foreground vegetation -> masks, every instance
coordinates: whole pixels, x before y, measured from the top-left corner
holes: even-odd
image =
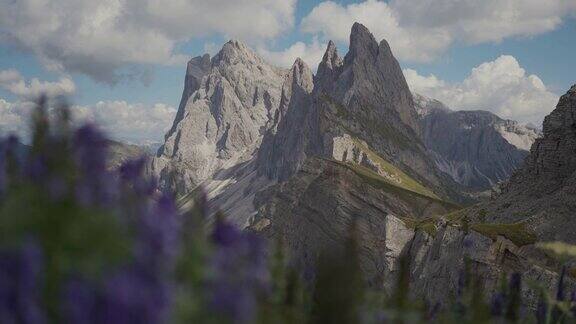
[[[576,317],[575,295],[564,291],[562,276],[556,294],[549,297],[544,291],[536,312],[522,310],[520,291],[522,280],[517,273],[503,279],[502,288],[493,296],[486,296],[481,288],[481,282],[467,267],[463,270],[458,290],[453,299],[438,303],[409,299],[408,259],[402,259],[395,290],[386,292],[366,289],[360,273],[354,227],[345,248],[323,253],[314,269],[299,269],[292,265],[280,242],[269,244],[254,233],[240,231],[219,216],[210,228],[206,227],[206,200],[198,193],[194,209],[186,214],[179,213],[171,194],[157,191],[154,180],[144,177],[145,159],[126,162],[117,170],[107,170],[106,161],[108,140],[93,126],[88,125],[72,130],[68,122],[66,109],[60,108],[56,122],[49,123],[44,103],[40,103],[35,116],[31,147],[24,147],[12,136],[0,142],[0,323],[373,323],[479,323],[510,322],[567,323]],[[560,245],[551,247],[569,254],[571,248]],[[499,230],[485,226],[475,229],[491,233]]]

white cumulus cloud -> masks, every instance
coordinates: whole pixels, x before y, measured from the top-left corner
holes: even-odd
[[[434,75],[423,76],[411,69],[405,69],[404,74],[412,91],[440,100],[453,109],[462,110],[488,110],[504,118],[517,120],[524,123],[530,122],[540,126],[544,116],[553,110],[559,98],[556,94],[548,90],[540,78],[533,74],[527,74],[514,57],[509,55],[503,55],[492,61],[483,63],[472,69],[470,73],[462,82],[452,83],[445,82]]]
[[[54,82],[42,81],[37,78],[33,78],[27,82],[21,74],[16,70],[11,69],[0,71],[0,87],[19,97],[30,99],[34,99],[43,94],[50,97],[54,97],[64,95],[70,95],[74,93],[76,89],[75,83],[70,78],[66,77],[60,78],[60,80]]]
[[[135,144],[145,144],[161,142],[165,133],[170,127],[176,113],[176,108],[160,103],[149,105],[138,103],[134,104],[123,101],[101,101],[95,104],[82,106],[78,105],[69,107],[74,125],[78,125],[88,122],[95,124],[101,129],[112,139]],[[33,101],[20,101],[10,102],[0,97],[0,135],[16,134],[26,143],[29,139],[31,114],[36,106]],[[51,108],[49,111],[51,115],[56,111]]]
[[[290,67],[297,58],[301,58],[312,70],[316,70],[317,66],[320,62],[326,49],[327,44],[320,43],[315,37],[309,45],[303,42],[297,42],[282,51],[271,51],[263,47],[257,49],[258,53],[262,55],[267,61],[281,67]]]
[[[91,122],[97,124],[112,138],[131,143],[140,144],[155,142],[161,142],[165,133],[170,127],[174,119],[176,112],[176,108],[160,103],[152,105],[146,105],[138,103],[132,104],[125,101],[101,101],[93,105],[87,106],[74,106],[70,109],[76,122]]]
[[[178,44],[196,37],[203,37],[215,34],[252,41],[271,39],[293,26],[295,0],[214,0],[210,1],[192,0],[20,0],[0,2],[0,42],[34,53],[50,70],[83,73],[98,81],[114,83],[127,74],[132,77],[135,72],[125,72],[134,68],[139,70],[149,64],[172,64],[182,62],[186,59],[177,49]]]
[[[92,105],[77,105],[70,107],[73,122],[77,124],[88,122],[95,123],[111,137],[115,139],[138,144],[162,141],[164,133],[169,129],[176,113],[176,108],[160,103],[149,105],[138,103],[129,103],[125,101],[100,101]],[[55,82],[44,81],[34,78],[30,81],[26,81],[19,71],[11,69],[0,71],[0,87],[5,89],[18,97],[13,103],[0,97],[0,135],[5,135],[9,133],[14,133],[27,140],[29,133],[29,125],[31,113],[35,106],[35,101],[40,94],[46,94],[50,99],[62,95],[72,95],[75,91],[75,86],[71,79],[65,78]],[[48,104],[52,106],[55,102],[51,99]]]
[[[29,117],[34,105],[30,102],[10,102],[0,98],[0,135],[5,136],[9,134],[16,134],[21,137],[27,137],[29,126]]]
[[[433,0],[393,0],[387,3],[383,1],[369,0],[363,2],[344,5],[331,1],[324,1],[314,8],[301,22],[301,29],[306,32],[332,39],[336,41],[347,41],[352,23],[359,22],[367,26],[377,39],[386,39],[390,44],[396,56],[403,60],[425,62],[437,58],[456,41],[471,44],[489,42],[498,42],[509,37],[523,37],[536,35],[551,31],[557,28],[566,16],[576,12],[576,3],[572,0],[495,0],[473,1]]]

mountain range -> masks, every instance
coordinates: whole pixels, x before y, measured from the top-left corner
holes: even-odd
[[[375,287],[391,288],[400,255],[409,255],[415,293],[438,300],[454,292],[465,254],[484,275],[488,287],[495,288],[500,274],[511,269],[520,271],[551,286],[558,275],[553,271],[554,261],[541,256],[533,245],[539,239],[570,239],[571,227],[562,227],[570,218],[571,205],[562,203],[576,187],[572,174],[576,166],[574,119],[576,91],[574,87],[562,98],[558,107],[544,122],[543,132],[499,117],[487,111],[454,111],[438,101],[412,93],[386,39],[378,42],[364,25],[356,23],[351,29],[349,50],[344,57],[339,56],[335,44],[331,41],[315,73],[299,58],[289,70],[272,66],[240,41],[228,41],[213,58],[207,54],[191,59],[188,63],[183,94],[175,120],[162,145],[149,164],[149,172],[159,178],[161,187],[177,192],[182,210],[192,207],[200,189],[207,193],[209,213],[221,212],[236,225],[283,241],[295,263],[302,268],[313,266],[321,250],[342,248],[353,223],[359,233],[361,266],[368,282]],[[478,192],[494,190],[492,196],[477,204]],[[512,178],[498,190],[493,189],[514,174]]]

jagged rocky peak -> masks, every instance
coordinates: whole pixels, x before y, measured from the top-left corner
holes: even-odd
[[[293,84],[295,84],[299,86],[309,93],[313,91],[314,85],[313,78],[313,74],[311,70],[305,62],[301,58],[297,58],[292,66],[291,71],[289,75],[289,79],[291,79]]]
[[[163,186],[174,189],[180,193],[186,193],[224,168],[229,168],[250,158],[260,143],[263,135],[272,124],[280,103],[281,89],[287,71],[270,65],[248,47],[239,41],[231,40],[208,63],[209,55],[192,59],[188,67],[187,80],[182,99],[182,103],[172,128],[152,164],[152,172],[158,175]]]
[[[413,132],[418,133],[419,129],[412,96],[398,62],[394,56],[386,40],[382,40],[379,44],[367,28],[363,24],[355,23],[351,29],[349,50],[344,59],[344,65],[340,76],[335,87],[339,91],[344,104],[351,104],[351,109],[374,110],[379,118],[392,121],[393,117],[390,113],[397,113],[401,122],[410,127]]]
[[[365,26],[357,22],[353,24],[351,31],[350,38],[349,52],[347,54],[345,59],[347,63],[355,59],[362,58],[370,59],[371,58],[375,58],[378,54],[379,50],[378,43],[374,37],[371,33]]]
[[[321,62],[319,63],[316,75],[314,79],[314,83],[318,89],[322,89],[325,91],[330,92],[336,78],[340,72],[343,62],[342,58],[338,54],[336,46],[332,40],[330,40]]]
[[[337,48],[335,44],[331,39],[328,43],[326,51],[321,62],[319,66],[319,70],[322,68],[326,68],[332,70],[339,68],[343,63],[342,58],[338,55]]]
[[[215,62],[221,63],[232,64],[238,63],[234,60],[241,60],[245,62],[254,62],[263,61],[253,50],[240,41],[236,40],[231,40],[224,44],[222,48],[219,52],[214,58]]]
[[[203,54],[205,55],[194,57],[188,63],[185,78],[184,88],[179,106],[178,111],[172,126],[168,133],[167,137],[175,131],[175,127],[182,118],[184,114],[186,104],[189,98],[194,92],[200,88],[200,82],[205,75],[209,73],[211,66],[211,59],[209,54]]]
[[[282,86],[282,97],[278,114],[275,120],[275,126],[266,134],[258,151],[257,163],[259,174],[264,175],[268,178],[283,181],[293,175],[300,167],[307,155],[306,149],[309,133],[316,127],[310,117],[310,113],[312,109],[312,98],[311,94],[314,88],[313,73],[304,61],[298,58],[294,63]]]

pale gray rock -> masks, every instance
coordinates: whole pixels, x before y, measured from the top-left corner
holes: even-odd
[[[311,94],[314,88],[312,71],[301,59],[297,59],[293,65],[282,87],[282,93],[279,110],[274,119],[275,126],[271,128],[265,137],[258,154],[258,163],[261,173],[272,179],[283,181],[287,179],[296,172],[309,154],[316,149],[311,143],[317,142],[320,136],[317,124],[316,112],[312,104],[312,98]]]
[[[494,114],[487,111],[453,111],[439,101],[415,94],[416,109],[419,113],[422,138],[438,169],[451,176],[456,182],[473,191],[489,190],[501,182],[507,180],[516,169],[521,165],[528,154],[529,147],[540,134],[535,130],[521,125],[514,121],[501,119]]]
[[[414,230],[406,227],[401,219],[403,217],[429,217],[436,214],[443,214],[456,209],[455,205],[394,186],[383,180],[373,183],[347,163],[319,158],[308,158],[297,173],[288,180],[274,185],[257,195],[255,202],[260,209],[250,228],[271,237],[281,237],[286,246],[292,259],[304,269],[315,265],[316,258],[323,250],[340,248],[344,245],[352,223],[357,222],[358,228],[358,237],[362,238],[360,250],[361,267],[365,273],[367,281],[378,287],[393,285],[394,279],[389,274],[395,272],[398,266],[398,257],[414,235]]]
[[[251,159],[259,145],[266,130],[273,125],[273,119],[279,107],[282,86],[286,71],[270,65],[245,45],[237,41],[230,41],[224,45],[221,51],[207,63],[207,56],[192,59],[189,63],[181,105],[173,127],[166,137],[165,143],[159,150],[151,165],[151,172],[159,176],[161,185],[182,194],[189,192],[221,170],[228,169]]]

